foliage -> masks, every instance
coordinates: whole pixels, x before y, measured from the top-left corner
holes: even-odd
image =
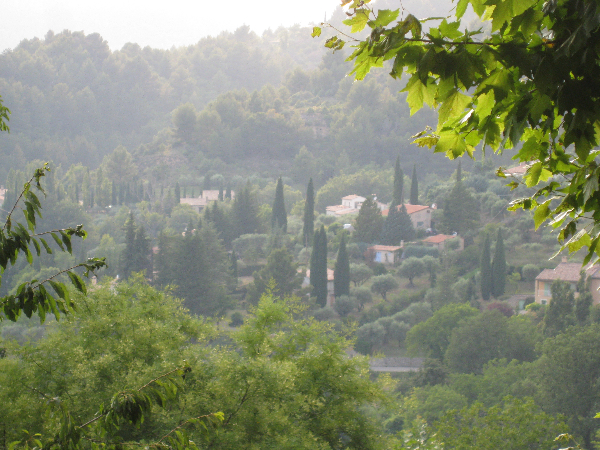
[[[333,306],[334,310],[342,317],[346,317],[356,309],[357,303],[357,299],[348,295],[337,296]]]
[[[350,296],[350,283],[351,279],[350,274],[350,268],[349,259],[346,248],[346,234],[343,233],[339,248],[334,270],[334,293],[335,297],[344,296]]]
[[[541,272],[540,268],[536,265],[532,264],[527,264],[523,267],[522,271],[523,277],[524,279],[530,282],[534,281],[537,276]]]
[[[293,262],[293,257],[287,249],[283,248],[279,248],[272,251],[269,255],[266,266],[253,274],[254,280],[253,284],[248,289],[248,301],[253,304],[257,304],[263,294],[268,291],[273,295],[281,298],[292,295],[295,290],[299,288],[302,282],[302,277],[297,270],[297,264]]]
[[[559,239],[570,252],[585,247],[589,250],[586,262],[592,257],[600,240],[600,228],[586,217],[595,217],[600,209],[596,157],[600,135],[596,131],[600,113],[596,107],[599,52],[590,50],[600,33],[597,3],[589,1],[559,0],[552,3],[536,0],[525,3],[510,0],[490,6],[478,0],[460,0],[454,12],[455,20],[443,18],[425,32],[423,22],[412,14],[388,9],[372,10],[367,2],[347,2],[350,18],[345,21],[354,34],[368,27],[371,31],[363,40],[351,38],[357,43],[350,59],[354,61],[353,75],[362,80],[373,67],[382,67],[385,61],[391,61],[391,76],[398,79],[405,71],[408,75],[407,100],[413,113],[426,104],[439,110],[437,128],[427,130],[416,138],[416,144],[432,147],[452,158],[467,154],[472,156],[478,144],[496,151],[517,146],[523,140],[515,159],[530,164],[522,181],[529,187],[540,187],[533,195],[515,201],[513,206],[535,211],[536,227],[549,219],[553,227],[560,229]],[[460,24],[469,4],[480,20],[491,20],[491,33],[484,35]],[[346,42],[335,35],[326,43],[331,49],[341,49]],[[321,27],[314,27],[313,36],[321,35]],[[510,185],[519,186],[516,179]],[[551,178],[561,174],[565,178]]]
[[[397,206],[391,205],[383,225],[380,238],[380,242],[384,245],[390,245],[395,246],[400,245],[401,241],[409,241],[415,237],[415,231],[412,222],[404,204]]]
[[[310,283],[313,288],[312,294],[316,299],[317,304],[322,307],[326,306],[328,293],[327,286],[328,281],[327,272],[327,238],[324,226],[322,226],[314,235],[314,241],[310,264]]]
[[[32,177],[25,183],[24,187],[7,216],[0,234],[0,269],[3,273],[9,265],[14,266],[20,255],[25,257],[29,265],[33,265],[34,259],[31,246],[39,259],[42,254],[42,247],[46,254],[53,254],[52,249],[45,239],[49,234],[60,251],[72,253],[72,240],[73,236],[85,239],[88,235],[81,226],[40,232],[36,232],[36,222],[41,216],[41,204],[34,190],[44,193],[41,180],[49,170],[48,165],[35,171]],[[83,268],[86,276],[105,265],[104,258],[94,258],[58,272],[43,280],[32,279],[20,284],[14,294],[0,298],[0,306],[2,313],[0,321],[4,318],[14,321],[22,314],[29,317],[36,313],[43,323],[47,314],[52,314],[58,319],[61,313],[66,314],[78,306],[73,301],[66,286],[55,278],[63,274],[67,275],[75,288],[81,292],[87,292],[86,285],[75,269]],[[18,206],[22,209],[26,225],[19,223],[13,215]]]
[[[350,263],[349,267],[350,273],[350,280],[353,282],[355,287],[360,286],[373,276],[373,272],[368,266],[364,264]]]
[[[485,300],[489,300],[490,296],[492,292],[492,271],[490,257],[490,240],[489,236],[486,236],[483,246],[480,262],[480,280],[481,297]]]
[[[398,271],[399,275],[409,279],[409,286],[414,286],[413,279],[420,276],[426,271],[426,267],[421,258],[411,257],[404,260],[401,265]]]
[[[422,354],[425,356],[442,360],[449,344],[451,335],[454,329],[460,325],[460,321],[472,317],[478,313],[476,309],[464,304],[448,304],[435,312],[431,318],[414,326],[407,334],[406,345],[408,351],[415,355]]]
[[[506,261],[503,238],[501,229],[499,227],[498,231],[494,256],[491,266],[491,292],[494,297],[498,298],[504,294],[506,282]]]
[[[418,181],[416,169],[416,165],[417,164],[413,165],[413,169],[411,179],[410,202],[410,204],[415,205],[419,204],[419,198]]]
[[[387,293],[390,291],[398,288],[399,284],[393,276],[389,274],[385,274],[383,275],[379,275],[372,278],[371,291],[377,294],[381,295],[384,300],[387,300]]]
[[[278,178],[276,187],[274,203],[272,210],[271,229],[282,229],[283,233],[287,233],[287,213],[285,208],[283,187],[283,183],[281,177]]]
[[[563,420],[552,416],[540,410],[532,399],[522,400],[510,397],[505,397],[502,402],[489,408],[484,407],[480,402],[456,411],[450,411],[433,425],[438,440],[447,448],[465,449],[474,448],[491,450],[499,448],[542,449],[550,450],[556,448],[556,436],[566,432],[567,427]]]
[[[303,225],[303,242],[305,247],[307,247],[312,243],[314,232],[314,190],[312,178],[310,178],[307,188],[307,190],[304,208]]]
[[[378,241],[381,232],[383,220],[380,209],[370,195],[362,204],[355,222],[355,230],[353,234],[353,241],[358,242],[373,243]]]
[[[552,296],[546,308],[543,325],[543,331],[546,336],[554,336],[566,330],[571,325],[575,324],[575,318],[574,311],[575,303],[574,292],[571,287],[570,283],[556,279],[551,286],[551,292]]]
[[[393,192],[391,205],[400,205],[404,203],[404,177],[403,172],[400,166],[400,157],[398,156],[396,160],[394,172],[393,188]]]

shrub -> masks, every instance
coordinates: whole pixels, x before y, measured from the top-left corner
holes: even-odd
[[[231,327],[238,327],[242,325],[243,325],[244,319],[243,315],[239,312],[235,312],[231,315],[229,325]]]

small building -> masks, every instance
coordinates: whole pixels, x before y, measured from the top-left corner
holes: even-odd
[[[180,204],[188,204],[199,213],[207,206],[210,202],[219,200],[219,190],[203,190],[201,195],[199,197],[181,198],[180,200]],[[234,200],[235,195],[234,191],[231,191],[231,196]]]
[[[326,215],[339,216],[349,214],[353,214],[358,213],[362,205],[366,200],[366,198],[355,194],[351,194],[342,198],[342,204],[338,205],[326,206]],[[387,204],[377,201],[377,197],[373,195],[373,200],[381,211],[384,211],[388,206]]]
[[[433,208],[425,205],[418,205],[404,204],[407,212],[415,229],[422,229],[426,230],[431,228],[431,215]],[[382,214],[385,218],[389,213],[389,209],[382,210]],[[401,207],[399,204],[398,209]]]
[[[457,250],[464,251],[464,238],[457,235],[449,235],[439,234],[437,235],[428,237],[421,242],[425,245],[432,247],[437,248],[440,253],[444,251],[449,247],[451,242],[458,241],[458,246]]]
[[[403,245],[399,246],[375,245],[368,248],[365,254],[366,259],[371,262],[375,262],[379,263],[392,265],[399,261],[401,256]]]
[[[554,281],[559,280],[570,283],[571,287],[574,291],[579,280],[581,271],[585,271],[587,277],[591,279],[590,289],[593,297],[593,304],[595,305],[600,303],[600,270],[600,266],[596,265],[583,267],[578,263],[567,263],[565,257],[557,267],[553,269],[545,269],[535,278],[535,302],[544,305],[548,303],[551,299],[551,286]]]
[[[327,267],[327,295],[326,306],[332,307],[335,302],[334,287],[334,270]],[[307,269],[302,285],[302,287],[306,287],[310,285],[310,269]]]

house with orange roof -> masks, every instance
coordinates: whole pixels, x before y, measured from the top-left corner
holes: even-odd
[[[428,237],[421,242],[425,245],[432,247],[437,248],[440,253],[444,251],[452,244],[450,244],[454,239],[458,241],[458,250],[464,250],[464,238],[457,235],[449,235],[439,234],[437,235]]]
[[[203,190],[201,195],[199,197],[181,198],[180,200],[180,204],[188,204],[199,213],[206,207],[208,206],[210,202],[217,201],[219,200],[219,190]],[[231,191],[231,195],[232,199],[236,197],[234,191]]]
[[[426,230],[431,228],[431,214],[434,208],[424,205],[418,205],[404,204],[407,212],[415,229],[422,229]],[[389,213],[389,209],[382,210],[382,214],[385,218]],[[398,210],[400,207],[398,205]]]
[[[351,194],[342,198],[342,204],[338,205],[326,206],[326,215],[339,216],[349,214],[357,214],[359,211],[362,205],[366,200],[366,198],[355,194]],[[387,205],[376,200],[376,196],[373,196],[373,200],[375,201],[381,211],[388,207]]]
[[[403,245],[403,241],[401,246],[376,245],[369,247],[365,253],[365,258],[367,261],[376,262],[384,264],[395,264],[400,258],[402,253]]]
[[[600,270],[600,265],[589,265],[584,267],[579,263],[568,263],[565,256],[561,262],[555,269],[545,269],[535,278],[535,302],[544,305],[548,303],[551,299],[551,286],[554,281],[559,280],[570,283],[572,290],[576,291],[576,285],[580,278],[582,270],[586,272],[587,278],[591,278],[590,288],[592,295],[594,305],[600,304]]]

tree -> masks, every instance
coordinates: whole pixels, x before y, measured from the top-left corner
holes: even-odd
[[[574,292],[571,288],[570,283],[556,279],[551,286],[551,291],[552,297],[545,311],[543,326],[543,331],[546,336],[555,336],[565,330],[571,325],[575,324],[575,318],[574,311],[575,303]]]
[[[382,228],[380,242],[384,245],[399,246],[402,240],[408,241],[414,238],[415,232],[411,219],[406,210],[406,208],[403,204],[400,206],[391,206]]]
[[[174,194],[175,192],[175,201],[178,205],[180,203],[181,195],[180,186],[178,182],[176,182],[175,189]]]
[[[261,224],[258,215],[258,207],[255,196],[249,183],[235,195],[232,207],[232,226],[235,231],[232,237],[235,238],[245,234],[252,234],[260,232]]]
[[[391,274],[386,274],[373,277],[372,280],[371,291],[377,294],[381,295],[384,300],[387,300],[387,293],[392,290],[397,289],[399,285],[395,278]]]
[[[314,194],[313,181],[311,177],[310,179],[307,188],[304,211],[303,222],[303,239],[304,247],[308,247],[311,243],[313,238],[314,232]]]
[[[350,295],[350,267],[348,254],[346,248],[346,238],[344,233],[341,240],[336,263],[335,262],[334,275],[334,294],[336,298],[343,295],[348,296]]]
[[[421,21],[406,11],[381,9],[375,12],[367,2],[349,2],[349,18],[343,22],[355,33],[370,28],[363,41],[358,38],[350,59],[354,60],[353,75],[362,80],[373,67],[381,67],[384,61],[391,61],[391,77],[407,79],[407,100],[413,113],[425,104],[438,108],[438,123],[416,137],[415,144],[432,147],[453,159],[464,154],[473,155],[477,146],[499,152],[503,149],[520,146],[515,159],[529,165],[523,181],[526,186],[539,188],[530,196],[513,202],[512,208],[534,209],[536,227],[555,218],[553,225],[559,228],[558,239],[571,252],[587,247],[586,264],[600,248],[600,228],[588,226],[588,217],[596,217],[600,207],[600,188],[596,182],[598,168],[595,159],[599,152],[600,135],[594,131],[600,117],[596,104],[600,90],[600,50],[593,47],[600,33],[597,21],[600,5],[592,1],[558,0],[552,3],[536,0],[524,3],[513,0],[497,3],[494,8],[478,0],[461,0],[454,11],[455,19],[444,19],[424,33]],[[469,4],[482,21],[491,21],[491,32],[485,36],[460,24]],[[326,47],[338,50],[344,46],[344,40],[334,36],[326,41]],[[314,27],[313,36],[321,35],[321,27]],[[520,182],[514,179],[509,185],[516,187]]]
[[[442,360],[448,347],[453,330],[459,326],[461,321],[474,316],[480,312],[477,309],[465,304],[452,303],[444,306],[434,313],[432,317],[423,322],[417,324],[411,328],[406,337],[406,346],[409,352],[414,355],[424,354],[426,357]]]
[[[581,270],[580,279],[577,285],[577,288],[579,295],[575,301],[575,309],[574,313],[578,323],[581,325],[585,325],[588,320],[593,302],[593,297],[591,291],[591,278],[587,278],[585,271]]]
[[[404,179],[403,172],[400,166],[400,157],[398,156],[396,160],[394,174],[393,186],[393,190],[392,205],[400,205],[404,203],[404,199],[403,190]]]
[[[478,220],[478,208],[477,203],[469,191],[465,187],[462,181],[457,181],[445,200],[442,219],[441,227],[445,232],[450,233],[456,232],[460,235],[464,235],[464,233],[475,228]]]
[[[281,177],[280,177],[277,182],[275,193],[275,197],[272,212],[271,226],[272,230],[281,229],[285,234],[287,231],[287,213],[285,208],[283,187],[283,183]]]
[[[314,241],[310,264],[310,283],[313,287],[312,296],[316,298],[316,303],[322,307],[326,306],[328,293],[327,289],[327,238],[324,226],[321,226],[321,229],[314,234]]]
[[[504,294],[506,282],[506,260],[502,233],[501,229],[498,229],[494,258],[491,267],[491,293],[496,299]]]
[[[302,277],[298,272],[297,265],[293,260],[293,255],[285,248],[279,248],[272,251],[269,255],[266,266],[253,274],[254,282],[248,289],[248,300],[253,304],[257,304],[263,294],[269,290],[272,295],[281,298],[292,295],[295,290],[299,288],[302,282]]]
[[[414,257],[410,257],[403,261],[398,271],[399,275],[408,278],[410,286],[414,288],[413,279],[421,275],[426,271],[426,266],[421,259]]]
[[[480,262],[480,274],[481,282],[480,286],[482,299],[487,301],[490,297],[492,289],[492,271],[490,259],[490,240],[489,236],[486,236],[483,246]]]
[[[379,238],[381,232],[383,219],[382,218],[381,211],[370,195],[362,204],[355,222],[355,230],[353,234],[353,240],[357,242],[372,243],[376,242]]]
[[[45,193],[40,182],[49,170],[48,163],[44,167],[36,169],[32,177],[25,183],[12,208],[8,213],[0,233],[0,269],[4,274],[9,266],[14,266],[20,257],[25,257],[30,266],[41,257],[43,248],[46,254],[50,254],[54,251],[66,252],[72,254],[72,237],[86,238],[87,234],[80,224],[79,226],[41,232],[36,230],[36,223],[41,217],[41,204],[34,190]],[[0,298],[0,321],[4,319],[15,321],[23,314],[30,318],[35,312],[43,323],[47,314],[53,314],[57,321],[61,314],[68,314],[78,306],[71,298],[67,287],[56,278],[62,275],[67,275],[76,290],[85,293],[87,290],[84,282],[75,269],[83,268],[85,277],[106,265],[104,258],[92,258],[87,261],[62,270],[45,279],[26,281],[18,286],[15,293]],[[8,109],[3,107],[0,98],[0,130],[7,129],[6,124]],[[19,207],[23,213],[26,225],[20,223],[14,214]],[[49,234],[57,246],[54,249],[45,241]]]
[[[419,196],[418,187],[418,180],[416,170],[416,165],[417,164],[413,165],[413,169],[411,181],[410,202],[410,204],[415,205],[419,204],[419,199],[418,201]]]
[[[350,279],[354,284],[355,287],[362,285],[366,281],[373,276],[373,271],[365,264],[360,264],[352,263],[349,265],[350,273]]]

